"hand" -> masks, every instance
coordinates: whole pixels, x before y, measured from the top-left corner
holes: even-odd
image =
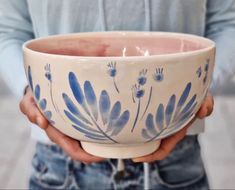
[[[148,155],[136,158],[133,159],[134,162],[152,162],[158,160],[162,160],[166,158],[174,148],[178,142],[182,140],[185,136],[187,132],[187,130],[196,119],[197,118],[202,119],[207,116],[209,116],[212,112],[214,103],[212,95],[209,94],[205,99],[196,115],[196,116],[188,125],[178,132],[162,140],[159,149],[152,153]]]
[[[69,137],[65,135],[55,128],[49,124],[45,117],[42,115],[37,106],[35,102],[33,97],[32,92],[28,87],[24,96],[21,102],[20,103],[20,109],[28,118],[31,122],[36,124],[45,131],[50,140],[60,146],[73,160],[77,160],[82,162],[86,164],[94,162],[98,162],[104,160],[104,158],[97,157],[89,154],[82,149],[80,145],[79,141],[76,140]]]

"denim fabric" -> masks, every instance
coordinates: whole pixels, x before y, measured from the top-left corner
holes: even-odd
[[[29,189],[86,189],[90,190],[95,189],[144,189],[144,169],[142,163],[134,163],[130,160],[124,160],[125,166],[125,171],[121,172],[117,172],[117,160],[111,159],[99,163],[95,163],[87,165],[70,159],[60,148],[54,145],[47,145],[38,143],[36,149],[36,153],[33,159],[32,166],[33,164],[33,169],[29,184]],[[165,160],[152,163],[149,166],[150,170],[149,177],[149,185],[150,189],[169,190],[167,189],[184,190],[196,190],[209,189],[208,183],[200,153],[200,147],[196,136],[187,136],[178,144],[174,150]]]

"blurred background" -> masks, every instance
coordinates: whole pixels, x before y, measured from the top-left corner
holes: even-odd
[[[226,85],[222,91],[223,93],[215,97],[215,108],[212,116],[206,120],[206,131],[200,137],[203,157],[211,186],[212,189],[235,189],[235,76],[234,79]],[[18,103],[7,87],[4,83],[0,75],[0,124],[1,128],[0,133],[0,189],[27,189],[27,183],[30,172],[31,159],[33,154],[35,142],[30,139],[30,129],[29,124],[22,114],[20,113]]]

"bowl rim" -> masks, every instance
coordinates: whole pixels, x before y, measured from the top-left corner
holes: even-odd
[[[183,33],[169,32],[147,31],[102,31],[100,32],[84,32],[74,33],[62,34],[52,35],[44,37],[41,37],[29,40],[24,43],[23,42],[22,48],[24,53],[29,53],[46,56],[52,57],[69,58],[78,58],[86,60],[108,60],[112,59],[119,60],[133,60],[137,59],[139,60],[146,59],[167,58],[167,59],[171,58],[189,56],[193,56],[215,49],[216,45],[215,42],[205,37],[200,36],[192,34]],[[88,56],[68,55],[64,55],[48,53],[37,51],[32,49],[28,47],[29,44],[38,42],[50,39],[63,38],[72,38],[77,36],[81,37],[92,36],[96,36],[94,35],[98,36],[107,35],[116,37],[117,35],[126,37],[131,35],[131,37],[142,36],[152,36],[156,35],[158,37],[163,37],[180,38],[184,40],[188,40],[193,42],[197,41],[201,41],[206,44],[208,44],[207,47],[202,48],[197,50],[182,52],[153,55],[143,56],[125,56],[127,57],[121,56]]]

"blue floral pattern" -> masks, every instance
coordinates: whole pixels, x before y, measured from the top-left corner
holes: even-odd
[[[116,83],[115,78],[117,74],[116,63],[117,62],[110,62],[108,65],[108,73],[113,79],[114,86],[117,92],[119,93],[119,90]]]
[[[137,83],[132,86],[132,98],[134,103],[136,103],[136,100],[138,100],[138,102],[136,114],[133,125],[131,131],[132,132],[133,132],[136,126],[136,124],[138,120],[140,111],[141,103],[141,99],[144,95],[145,94],[144,85],[146,84],[147,80],[146,76],[147,72],[147,69],[144,69],[139,72],[139,75],[137,79]]]
[[[209,64],[209,59],[208,59],[205,64],[204,69],[205,75],[203,79],[203,83],[206,84],[208,76]]]
[[[45,76],[48,81],[49,81],[50,91],[50,95],[51,101],[55,110],[59,113],[58,107],[57,106],[55,102],[53,97],[55,96],[53,96],[52,83],[53,85],[52,80],[52,75],[51,71],[50,64],[46,64],[44,68],[45,72]]]
[[[196,72],[196,73],[198,77],[199,78],[200,78],[202,73],[202,69],[203,68],[199,67]]]
[[[34,86],[32,77],[31,68],[32,67],[28,66],[28,78],[29,84],[34,95],[35,99],[37,102],[40,108],[44,115],[51,124],[55,124],[55,123],[52,119],[52,112],[46,109],[47,107],[47,100],[44,98],[41,99],[41,91],[40,86],[41,85],[37,84],[34,89]]]
[[[163,81],[164,77],[163,70],[163,68],[157,68],[155,71],[154,75],[153,76],[154,80],[158,82],[159,82]]]
[[[177,105],[176,102],[176,95],[174,94],[171,96],[165,108],[163,104],[160,104],[157,108],[155,116],[151,113],[149,113],[147,117],[145,122],[146,128],[142,129],[142,134],[143,138],[145,138],[147,142],[149,142],[156,139],[157,138],[161,135],[165,136],[169,134],[174,130],[176,130],[186,123],[193,115],[194,109],[197,105],[196,98],[196,94],[195,94],[191,97],[187,103],[187,101],[191,88],[191,83],[189,82],[186,86],[181,96],[178,101]]]
[[[113,138],[120,133],[128,122],[129,120],[130,114],[128,110],[126,110],[121,114],[121,103],[118,101],[111,105],[110,98],[106,90],[102,90],[98,101],[95,92],[89,80],[85,81],[83,86],[83,90],[76,76],[73,72],[70,72],[68,76],[69,84],[72,91],[74,97],[79,106],[76,106],[73,100],[65,93],[62,94],[63,99],[65,104],[67,108],[64,112],[67,117],[72,123],[72,127],[82,133],[87,137],[96,140],[108,140],[114,143],[119,143]],[[102,125],[107,127],[103,131],[104,127],[101,128],[99,122],[99,117],[102,122]]]

